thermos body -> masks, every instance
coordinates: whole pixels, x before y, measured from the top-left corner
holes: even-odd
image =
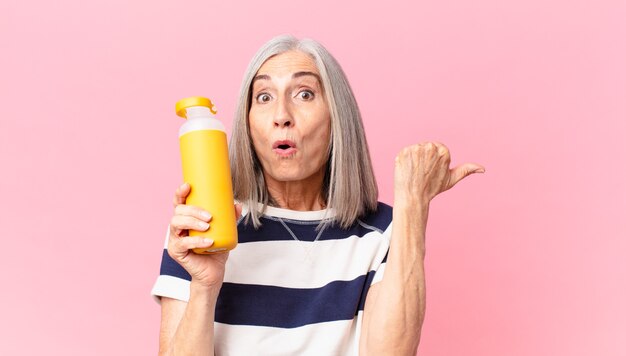
[[[185,204],[200,207],[210,213],[212,217],[208,231],[200,231],[190,230],[189,235],[209,238],[214,241],[213,245],[205,249],[194,249],[194,252],[202,254],[208,253],[223,252],[235,248],[237,244],[237,231],[233,192],[226,133],[223,124],[212,116],[212,103],[206,98],[195,97],[181,100],[177,105],[177,113],[188,119],[181,127],[179,134],[183,179],[192,187]]]

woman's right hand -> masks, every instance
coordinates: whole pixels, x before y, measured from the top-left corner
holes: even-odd
[[[211,219],[210,213],[194,206],[185,205],[187,197],[190,191],[190,185],[184,182],[176,191],[173,203],[176,211],[170,222],[170,234],[168,244],[168,253],[175,260],[191,275],[192,281],[208,287],[220,287],[223,281],[225,266],[228,256],[228,252],[211,254],[196,254],[191,250],[195,248],[209,248],[214,242],[210,239],[197,236],[189,237],[189,230],[204,231],[208,230]],[[235,205],[237,220],[241,214],[241,209],[240,205]]]

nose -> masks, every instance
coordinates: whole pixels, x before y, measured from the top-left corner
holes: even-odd
[[[293,126],[294,122],[292,114],[291,109],[287,100],[283,99],[284,100],[279,100],[276,106],[276,109],[274,117],[274,127],[289,127]]]

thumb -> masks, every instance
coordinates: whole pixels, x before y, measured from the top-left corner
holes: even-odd
[[[186,182],[185,182],[179,186],[176,190],[175,195],[173,201],[173,205],[176,206],[180,204],[184,204],[186,203],[186,199],[189,194],[191,190],[191,186]]]
[[[470,175],[476,173],[484,173],[486,169],[482,166],[474,163],[466,163],[455,167],[450,170],[450,179],[446,190],[451,188],[461,180]]]

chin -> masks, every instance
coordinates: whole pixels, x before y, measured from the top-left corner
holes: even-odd
[[[304,167],[300,160],[285,160],[272,167],[273,169],[264,170],[265,174],[275,181],[284,182],[292,182],[303,181],[313,177],[321,172],[310,166]]]
[[[294,174],[286,173],[284,174],[276,174],[274,175],[270,174],[270,175],[274,180],[282,182],[290,182],[303,180],[307,177],[303,177],[299,174]]]
[[[275,165],[272,170],[267,172],[275,179],[282,181],[290,181],[302,179],[306,178],[302,171],[301,167],[301,163],[297,161],[288,159],[283,159]]]

